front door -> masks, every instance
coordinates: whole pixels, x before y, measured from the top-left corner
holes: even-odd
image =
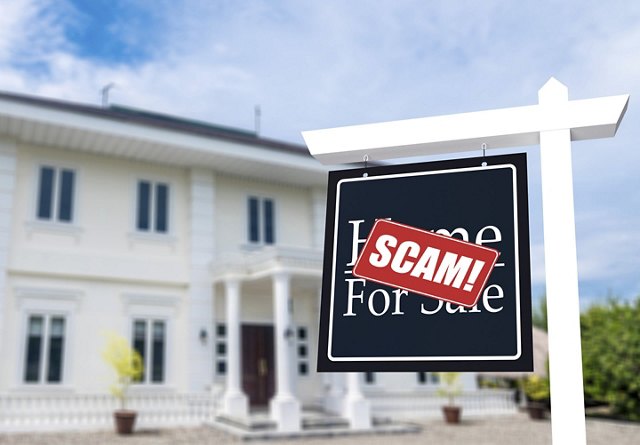
[[[243,389],[249,400],[250,407],[266,406],[274,394],[275,390],[275,384],[274,373],[275,369],[274,350],[274,330],[273,326],[263,325],[248,325],[242,324],[242,361],[243,377],[242,381]]]

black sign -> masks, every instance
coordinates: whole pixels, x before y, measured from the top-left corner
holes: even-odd
[[[532,371],[531,305],[526,154],[518,154],[406,165],[399,165],[336,171],[329,173],[324,266],[318,357],[318,371]],[[367,237],[377,219],[385,219],[450,236],[498,250],[500,255],[476,305],[468,308],[356,277],[351,273]]]

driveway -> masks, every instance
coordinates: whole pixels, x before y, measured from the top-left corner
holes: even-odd
[[[539,421],[532,421],[522,414],[516,415],[468,420],[459,425],[453,426],[445,425],[442,421],[434,420],[422,423],[422,432],[415,434],[387,435],[361,435],[318,438],[296,438],[248,442],[252,444],[285,445],[387,445],[393,444],[408,445],[460,445],[534,445],[551,444],[551,428],[549,420]],[[0,433],[0,444],[7,445],[156,445],[204,444],[219,445],[242,443],[237,439],[225,433],[206,427],[194,428],[140,431],[131,437],[118,437],[110,431],[65,433],[19,434]],[[588,445],[640,445],[640,423],[630,423],[588,419],[587,424]]]

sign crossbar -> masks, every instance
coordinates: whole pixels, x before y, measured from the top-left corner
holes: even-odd
[[[620,95],[592,99],[569,101],[562,103],[536,105],[422,118],[301,132],[310,153],[323,164],[362,162],[365,155],[372,161],[478,150],[484,142],[488,148],[500,148],[539,145],[541,132],[563,129],[569,129],[573,141],[611,137],[615,135],[627,107],[629,95]],[[550,82],[559,82],[553,78]]]

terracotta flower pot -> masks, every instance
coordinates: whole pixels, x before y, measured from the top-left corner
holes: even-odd
[[[443,406],[442,408],[446,423],[451,424],[456,424],[460,423],[461,413],[462,408],[458,406]]]
[[[544,404],[537,402],[530,402],[527,406],[527,411],[529,415],[530,419],[541,420],[545,418],[546,408]]]
[[[133,433],[133,431],[137,413],[135,411],[127,410],[118,410],[114,412],[114,419],[117,433],[122,435],[131,434]]]

